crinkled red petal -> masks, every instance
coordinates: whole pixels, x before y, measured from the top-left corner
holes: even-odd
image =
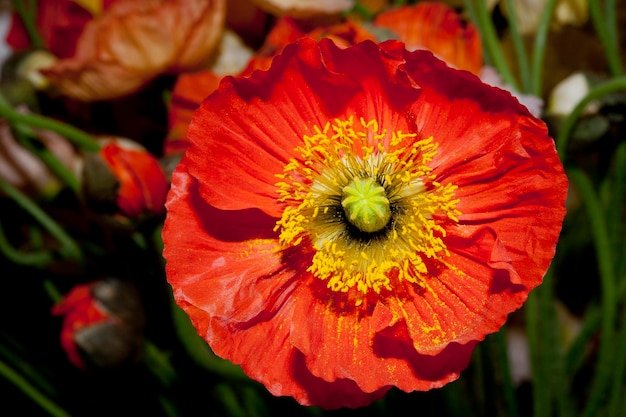
[[[468,364],[475,342],[464,345],[449,343],[435,355],[425,354],[415,349],[411,334],[407,330],[409,322],[412,326],[421,319],[420,325],[424,328],[434,319],[427,314],[433,310],[419,311],[412,305],[413,299],[402,300],[392,297],[386,300],[358,307],[346,305],[328,299],[327,288],[315,284],[299,292],[294,310],[293,321],[299,325],[292,327],[290,342],[305,354],[308,370],[328,382],[344,377],[355,381],[364,392],[372,392],[388,385],[393,385],[406,391],[427,390],[439,387],[458,378],[460,373]],[[411,296],[419,298],[419,293]]]

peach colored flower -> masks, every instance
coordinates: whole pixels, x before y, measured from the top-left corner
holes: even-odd
[[[50,78],[52,85],[64,95],[84,101],[104,100],[120,97],[134,92],[159,75],[166,73],[177,73],[200,68],[208,61],[219,42],[223,30],[226,4],[226,0],[119,0],[102,14],[87,24],[79,40],[74,56],[60,61],[43,73]]]

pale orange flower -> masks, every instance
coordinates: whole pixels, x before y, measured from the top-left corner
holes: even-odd
[[[119,97],[132,93],[159,75],[166,73],[177,73],[200,68],[208,61],[219,42],[224,26],[226,0],[119,0],[102,14],[87,24],[79,39],[75,55],[60,61],[44,72],[54,86],[61,94],[84,101],[105,100]]]
[[[465,22],[455,10],[443,3],[435,2],[422,2],[417,4],[398,7],[381,13],[373,21],[375,26],[389,29],[395,34],[397,39],[405,43],[408,50],[425,49],[429,50],[455,68],[467,70],[475,74],[479,73],[483,65],[482,46],[479,31],[469,22]]]

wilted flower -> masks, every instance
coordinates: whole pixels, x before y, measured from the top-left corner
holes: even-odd
[[[54,87],[64,95],[84,101],[103,100],[120,97],[134,92],[161,74],[197,70],[207,64],[222,35],[225,12],[225,0],[117,0],[110,8],[87,24],[78,41],[76,52],[72,57],[61,60],[43,72]]]
[[[102,138],[102,149],[97,153],[90,153],[85,156],[83,171],[83,196],[87,204],[98,211],[111,214],[119,213],[129,218],[135,219],[145,215],[158,215],[164,212],[164,203],[169,186],[165,173],[158,160],[141,145],[131,140],[119,138]]]
[[[114,367],[137,358],[140,352],[144,322],[144,313],[137,289],[131,284],[112,277],[75,286],[63,299],[52,308],[52,314],[64,317],[61,333],[61,344],[71,362],[76,366],[84,369],[92,367]]]
[[[531,289],[539,285],[553,257],[564,214],[567,180],[544,123],[534,117],[507,92],[485,85],[469,72],[451,69],[427,51],[408,52],[401,42],[364,42],[342,49],[330,41],[304,38],[284,49],[268,71],[257,71],[248,77],[226,77],[197,110],[189,129],[190,146],[173,175],[163,235],[167,275],[176,300],[217,355],[231,360],[275,395],[290,395],[302,404],[331,408],[362,406],[385,394],[393,385],[405,391],[433,389],[458,378],[478,341],[501,327],[510,313],[522,305]]]

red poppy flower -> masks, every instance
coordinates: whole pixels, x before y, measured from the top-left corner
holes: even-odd
[[[478,341],[503,326],[508,314],[521,306],[531,289],[540,284],[554,254],[564,215],[567,180],[544,123],[530,115],[508,92],[483,84],[469,72],[451,69],[427,51],[408,52],[400,41],[364,42],[342,49],[326,38],[319,42],[305,38],[285,48],[266,72],[258,71],[246,78],[225,77],[219,88],[200,105],[189,128],[190,146],[174,173],[163,234],[167,275],[176,300],[217,355],[231,360],[275,395],[290,395],[303,404],[330,408],[362,406],[381,396],[393,385],[405,391],[433,389],[458,378]]]
[[[467,70],[475,74],[479,73],[483,65],[482,46],[480,35],[478,31],[471,22],[465,22],[456,11],[444,3],[427,1],[416,4],[399,7],[380,13],[374,20],[374,26],[387,28],[391,30],[397,35],[397,39],[403,41],[409,50],[420,49],[428,49],[440,58],[456,68]]]

